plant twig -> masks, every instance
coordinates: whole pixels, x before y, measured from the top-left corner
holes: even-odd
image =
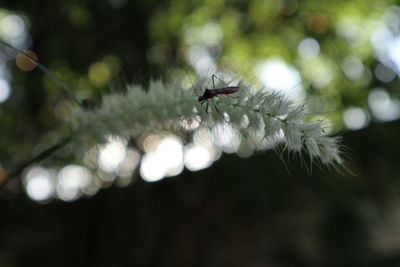
[[[0,39],[0,43],[13,50],[16,52],[23,54],[25,56],[34,63],[38,65],[38,66],[51,80],[62,88],[63,88],[65,92],[67,92],[70,97],[79,105],[83,105],[82,104],[75,95],[69,87],[62,81],[51,71],[36,59],[31,56],[23,51],[16,48],[4,41]]]
[[[65,137],[58,142],[48,148],[37,155],[33,158],[22,163],[20,165],[7,175],[3,181],[3,185],[10,181],[12,179],[19,176],[23,171],[26,168],[30,165],[36,162],[38,162],[47,158],[53,155],[53,153],[68,144],[72,140],[73,136],[71,135],[66,137]]]

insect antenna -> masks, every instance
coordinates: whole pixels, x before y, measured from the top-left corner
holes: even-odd
[[[183,67],[184,71],[185,71],[186,75],[188,78],[190,82],[194,92],[198,98],[200,96],[197,92],[194,84],[191,78],[190,79],[190,75],[189,72],[185,69],[187,68]]]
[[[217,89],[215,88],[215,84],[214,80],[215,78],[219,81],[225,86],[228,87],[229,85],[227,84],[216,75],[214,73],[212,76],[213,89]]]

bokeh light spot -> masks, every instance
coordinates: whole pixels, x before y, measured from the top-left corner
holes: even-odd
[[[304,38],[300,43],[298,47],[298,52],[300,55],[302,57],[306,59],[312,59],[318,56],[320,51],[320,47],[318,41],[312,38]]]
[[[0,20],[0,35],[3,35],[4,38],[5,36],[7,40],[18,39],[22,36],[24,36],[26,31],[26,26],[24,21],[23,18],[17,15],[8,15],[6,16]]]
[[[56,188],[57,197],[64,201],[73,201],[79,198],[82,194],[82,189],[89,186],[92,181],[92,175],[90,171],[85,167],[77,165],[71,164],[61,169],[58,174],[58,182]]]
[[[111,74],[109,67],[104,63],[100,62],[96,62],[98,63],[94,63],[90,66],[88,74],[89,80],[90,81],[92,85],[99,87],[104,86],[109,81]]]
[[[147,153],[143,156],[141,164],[140,171],[142,177],[145,181],[154,182],[159,180],[167,176],[173,176],[177,175],[182,172],[183,168],[183,148],[181,140],[175,136],[171,135],[172,136],[167,136],[160,140],[154,140],[158,143],[156,148],[151,151]]]
[[[357,130],[363,128],[367,126],[369,122],[368,113],[364,110],[362,108],[356,107],[351,107],[346,110],[343,114],[343,119],[346,126],[348,128],[352,130]]]
[[[359,58],[355,57],[347,57],[343,60],[342,65],[342,67],[345,74],[349,79],[354,80],[361,78],[364,73],[364,66],[362,62]]]
[[[24,178],[25,184],[25,188],[27,193],[30,198],[36,201],[43,201],[47,200],[53,196],[54,190],[54,185],[51,178],[51,172],[43,167],[37,166],[30,169],[27,173]]]
[[[328,85],[333,79],[335,71],[330,64],[329,61],[320,58],[316,58],[307,68],[310,74],[312,82],[312,85],[317,88],[322,88]]]
[[[127,149],[126,151],[126,155],[124,161],[122,162],[118,171],[118,175],[121,177],[128,177],[132,176],[133,171],[136,169],[139,164],[141,156],[139,152],[137,150],[133,149]]]
[[[145,181],[150,182],[155,182],[160,180],[165,177],[166,173],[165,174],[165,169],[160,167],[162,164],[159,157],[156,152],[150,152],[145,154],[142,158],[141,162],[140,171],[141,176]]]
[[[316,33],[324,33],[326,30],[328,26],[328,19],[326,15],[322,13],[315,13],[310,15],[309,16],[307,20],[307,21],[309,29]]]
[[[386,89],[382,88],[377,88],[372,90],[371,90],[368,96],[368,103],[373,115],[379,120],[384,121],[389,121],[394,120],[400,118],[400,101],[396,99],[391,99]]]
[[[82,166],[72,164],[65,167],[60,170],[58,176],[59,182],[63,183],[63,185],[70,187],[83,188],[87,186],[91,183],[92,179],[92,176],[90,171],[86,168]]]
[[[156,151],[160,159],[163,163],[165,170],[166,176],[171,176],[178,175],[183,169],[183,150],[182,143],[177,137],[170,136],[163,139],[160,143]]]
[[[126,153],[126,143],[124,140],[117,138],[109,138],[109,139],[108,143],[101,147],[100,150],[98,158],[98,163],[100,168],[106,172],[110,172],[109,173],[117,171],[120,165],[123,161],[125,159]]]
[[[208,167],[212,164],[213,160],[212,156],[210,152],[206,147],[199,145],[188,145],[186,148],[184,155],[184,161],[185,165],[189,170],[193,171],[197,171]]]
[[[18,53],[16,57],[16,64],[20,70],[25,71],[30,71],[36,68],[38,64],[34,61],[37,60],[38,60],[38,58],[36,54],[33,51],[29,50],[24,50],[23,53]]]
[[[11,89],[9,83],[5,80],[1,78],[0,79],[0,103],[5,102],[9,97],[11,93]]]
[[[62,200],[68,202],[73,201],[77,199],[81,196],[81,192],[80,192],[79,188],[75,187],[71,187],[65,186],[61,184],[58,184],[56,188],[57,197]]]
[[[256,72],[260,74],[260,78],[262,82],[266,87],[271,89],[280,91],[285,94],[290,98],[294,100],[300,98],[304,95],[304,90],[301,84],[301,77],[297,69],[293,67],[288,65],[280,59],[269,59],[261,63],[256,66]]]
[[[377,78],[381,81],[387,83],[392,81],[396,76],[396,75],[392,69],[385,66],[384,64],[380,63],[375,67],[374,73]]]
[[[215,62],[206,46],[202,45],[193,45],[188,49],[185,56],[189,64],[193,66],[197,73],[201,74],[208,73],[212,70],[216,70],[217,68]]]
[[[223,38],[223,32],[220,25],[219,24],[210,22],[200,27],[191,27],[185,30],[184,35],[184,40],[186,44],[191,45],[197,45],[202,44],[200,45],[214,46],[220,44]]]
[[[151,152],[155,151],[159,144],[161,140],[161,138],[159,135],[155,135],[154,134],[146,136],[144,140],[142,146],[143,144],[143,150],[146,152]]]
[[[86,26],[90,21],[91,17],[90,11],[88,9],[81,5],[77,4],[68,4],[70,5],[66,5],[66,10],[68,19],[71,24],[76,27],[79,28]]]

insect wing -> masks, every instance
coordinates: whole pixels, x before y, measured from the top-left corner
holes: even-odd
[[[215,89],[215,92],[218,94],[232,94],[239,91],[240,88],[236,86],[237,87],[227,87]]]

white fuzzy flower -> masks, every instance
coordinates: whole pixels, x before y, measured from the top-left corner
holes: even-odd
[[[339,166],[344,165],[338,143],[339,139],[325,136],[319,122],[312,123],[304,121],[307,115],[304,105],[295,105],[282,94],[275,92],[267,92],[262,88],[251,88],[244,83],[239,83],[240,91],[234,94],[238,98],[233,98],[223,95],[208,100],[208,113],[205,109],[207,102],[202,106],[192,88],[184,88],[181,82],[165,83],[158,81],[152,81],[146,91],[140,86],[128,86],[125,94],[115,93],[104,97],[100,107],[94,110],[86,110],[78,108],[74,111],[71,123],[75,133],[80,136],[89,137],[100,143],[104,142],[107,136],[129,137],[133,138],[154,133],[167,131],[184,136],[191,136],[195,128],[189,127],[191,123],[195,122],[204,128],[213,129],[222,123],[229,124],[230,133],[243,140],[257,136],[256,148],[254,144],[247,146],[260,150],[266,148],[264,140],[281,140],[285,150],[305,153],[309,156],[311,161],[318,160],[325,164]],[[206,88],[207,80],[198,80],[194,88]],[[218,140],[222,143],[226,141],[222,136]],[[259,138],[261,132],[263,137]]]

